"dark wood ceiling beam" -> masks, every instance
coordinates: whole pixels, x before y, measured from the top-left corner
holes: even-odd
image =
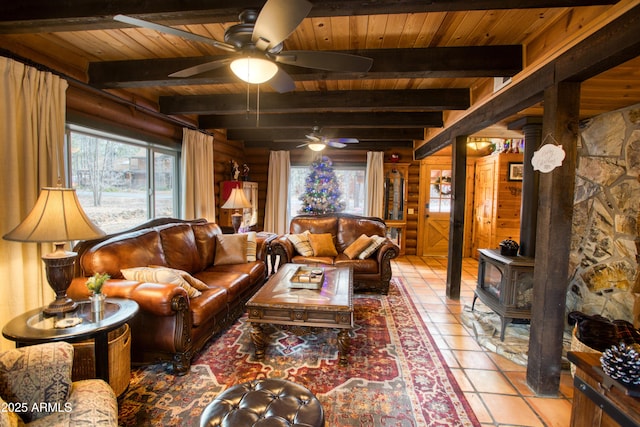
[[[307,111],[321,112],[364,111],[425,111],[464,110],[470,106],[470,94],[468,89],[420,89],[414,90],[331,91],[327,92],[294,92],[282,94],[274,93],[260,93],[260,111],[266,113],[297,113]],[[160,111],[165,114],[173,115],[184,114],[239,114],[247,111],[247,97],[243,94],[218,94],[215,95],[165,96],[159,98]],[[256,111],[256,95],[250,97],[250,111]]]
[[[400,49],[349,50],[340,52],[360,55],[373,59],[373,65],[369,73],[335,73],[279,64],[296,81],[417,78],[509,77],[522,70],[522,47],[518,45],[500,45],[495,46],[443,47]],[[153,86],[199,85],[233,83],[238,81],[226,66],[208,73],[187,78],[168,78],[169,74],[193,66],[227,57],[228,55],[202,57],[94,62],[89,64],[89,81],[91,85],[102,88],[127,88]]]
[[[383,127],[390,128],[418,128],[443,127],[443,112],[375,112],[341,113],[325,112],[321,113],[259,114],[259,125],[260,129],[281,128],[298,128],[310,130],[313,126],[326,127],[361,128]],[[205,115],[199,117],[199,127],[206,129],[251,129],[257,127],[258,119],[255,112],[250,114],[218,115]]]
[[[509,86],[489,101],[478,107],[415,150],[415,159],[421,159],[432,154],[449,145],[456,136],[472,134],[528,107],[542,100],[545,89],[564,81],[582,82],[604,71],[615,67],[640,55],[640,40],[637,36],[640,32],[640,4],[608,24],[562,54],[553,62],[534,72],[524,80]]]
[[[329,129],[323,129],[322,135],[329,138],[356,138],[362,141],[392,141],[424,139],[424,129],[369,128],[365,129],[333,128]],[[291,142],[307,142],[305,135],[310,133],[310,130],[285,128],[287,129],[231,129],[227,130],[227,137],[229,140],[248,141],[265,141],[288,142],[291,148]],[[354,146],[359,144],[349,144]]]
[[[261,8],[265,0],[169,0],[143,1],[119,0],[101,1],[67,0],[63,2],[47,0],[0,1],[0,32],[5,34],[16,33],[70,31],[94,29],[120,28],[124,25],[110,19],[116,14],[126,14],[168,25],[229,22],[237,21],[238,14],[246,8]],[[380,0],[372,3],[360,0],[312,0],[314,5],[308,17],[320,17],[423,12],[439,12],[469,10],[479,10],[572,7],[614,4],[617,0],[437,0],[430,1],[418,0]]]
[[[352,150],[382,151],[391,148],[397,148],[404,147],[409,148],[413,147],[413,139],[407,139],[405,140],[393,140],[377,141],[373,140],[363,141],[357,144],[351,144],[345,149]],[[294,149],[309,150],[307,147],[303,147],[297,148],[297,146],[302,144],[303,142],[296,144],[289,142],[267,141],[244,141],[244,148],[267,148],[270,150],[290,150]],[[328,148],[328,150],[339,150],[341,149]]]

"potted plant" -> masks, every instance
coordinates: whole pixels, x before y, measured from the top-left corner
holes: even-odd
[[[92,293],[89,298],[91,302],[91,312],[102,312],[104,309],[104,304],[106,297],[106,295],[102,293],[102,288],[104,284],[111,276],[106,273],[96,273],[88,279],[86,283],[87,287]]]

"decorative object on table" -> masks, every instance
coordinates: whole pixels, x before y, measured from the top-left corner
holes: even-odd
[[[43,187],[34,207],[24,220],[15,228],[2,237],[7,240],[38,243],[53,242],[55,246],[54,252],[41,256],[46,268],[46,274],[49,284],[56,294],[56,299],[43,310],[45,314],[53,314],[62,313],[74,310],[77,305],[66,293],[74,274],[74,264],[77,256],[75,252],[65,251],[64,246],[66,241],[95,239],[105,234],[102,230],[92,223],[80,205],[75,189],[59,187]]]
[[[103,313],[106,299],[106,295],[102,293],[102,288],[104,284],[110,277],[107,273],[96,273],[88,279],[86,283],[87,287],[92,293],[89,298],[91,302],[91,313]]]
[[[245,195],[244,190],[240,188],[234,188],[226,202],[220,208],[227,209],[235,209],[234,213],[231,215],[232,219],[232,225],[234,229],[234,233],[238,233],[240,227],[242,222],[243,214],[238,210],[251,207],[251,203],[247,199]]]
[[[519,247],[519,244],[513,240],[509,239],[502,240],[499,245],[500,247],[500,251],[501,255],[508,256],[517,256],[518,251]]]
[[[400,160],[400,155],[397,153],[392,153],[390,156],[389,161],[392,163],[398,163]]]
[[[290,280],[290,288],[297,289],[321,289],[324,278],[324,272],[323,268],[302,266],[295,271]]]
[[[604,351],[600,359],[603,371],[610,377],[625,384],[636,386],[640,384],[640,345],[636,344],[626,344],[622,341],[619,345],[615,345]]]
[[[238,164],[235,160],[231,160],[230,163],[230,171],[231,179],[235,181],[237,181],[240,175],[240,169]]]
[[[242,171],[241,175],[242,177],[242,181],[249,181],[249,175],[250,169],[249,167],[245,162],[242,166]]]

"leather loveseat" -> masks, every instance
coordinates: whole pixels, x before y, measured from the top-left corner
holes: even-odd
[[[175,373],[184,375],[189,369],[192,357],[214,335],[228,326],[243,313],[245,303],[266,280],[266,245],[264,236],[256,236],[256,262],[243,260],[237,263],[217,262],[221,249],[218,240],[232,235],[222,235],[219,225],[201,220],[186,221],[168,218],[150,221],[134,229],[97,239],[81,242],[74,249],[78,254],[75,276],[67,294],[74,299],[88,298],[89,292],[86,286],[87,278],[96,273],[107,273],[112,277],[104,284],[103,291],[108,297],[133,299],[139,304],[140,310],[130,323],[132,339],[131,359],[134,364],[145,364],[169,361]],[[124,275],[134,273],[166,273],[173,277],[186,277],[188,283],[198,282],[199,296],[189,296],[193,290],[170,280],[163,282],[156,280],[127,280]]]
[[[319,264],[325,265],[352,266],[353,270],[354,291],[369,291],[387,294],[392,273],[390,260],[397,257],[399,253],[399,247],[386,237],[387,228],[385,223],[382,219],[374,217],[366,217],[340,213],[317,215],[302,215],[294,217],[290,222],[290,234],[278,236],[270,245],[272,256],[280,256],[280,263]],[[320,235],[329,233],[337,254],[331,255],[302,254],[291,240],[290,235],[300,236],[305,234]],[[350,246],[363,235],[369,237],[375,236],[381,242],[378,248],[367,256],[354,255],[348,256]]]

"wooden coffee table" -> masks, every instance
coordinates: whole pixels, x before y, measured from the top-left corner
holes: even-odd
[[[351,267],[339,267],[323,266],[324,274],[320,289],[303,289],[291,288],[297,284],[291,282],[291,278],[302,264],[284,264],[247,303],[248,319],[252,326],[251,336],[255,347],[255,355],[257,359],[263,359],[268,340],[262,325],[270,324],[300,335],[314,332],[316,328],[330,328],[339,330],[337,340],[340,364],[347,365],[347,356],[350,346],[350,331],[353,327],[353,273]]]

